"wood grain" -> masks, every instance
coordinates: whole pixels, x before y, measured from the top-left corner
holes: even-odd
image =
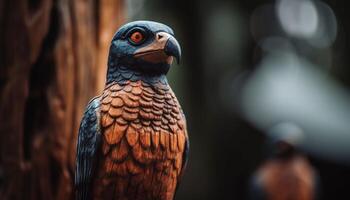
[[[98,89],[102,90],[105,79],[108,46],[115,31],[124,20],[123,2],[119,0],[83,1],[48,0],[40,1],[6,0],[0,2],[0,120],[0,170],[7,176],[3,180],[0,190],[0,199],[43,199],[47,200],[56,199],[71,199],[73,195],[73,176],[75,161],[75,144],[78,126],[84,108],[90,97],[95,95]]]

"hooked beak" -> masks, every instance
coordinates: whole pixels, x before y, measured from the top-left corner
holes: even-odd
[[[165,32],[158,32],[154,41],[150,44],[135,51],[134,56],[134,57],[143,59],[143,60],[154,63],[159,63],[164,62],[168,64],[172,64],[173,58],[174,56],[177,61],[178,64],[180,62],[181,54],[181,49],[179,44],[175,38],[171,35]]]

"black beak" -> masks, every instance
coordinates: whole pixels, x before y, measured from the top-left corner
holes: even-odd
[[[172,56],[176,59],[178,64],[180,63],[181,57],[181,48],[179,44],[175,38],[174,37],[170,37],[166,43],[165,48],[164,46],[164,51],[168,56]]]

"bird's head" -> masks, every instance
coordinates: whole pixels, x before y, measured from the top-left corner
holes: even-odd
[[[174,58],[179,62],[181,55],[181,49],[179,44],[175,38],[171,28],[163,24],[151,21],[134,21],[124,25],[117,31],[112,40],[109,53],[108,64],[108,68],[117,68],[121,66],[137,71],[148,74],[165,74],[167,73]]]

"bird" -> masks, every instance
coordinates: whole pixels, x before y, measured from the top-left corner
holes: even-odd
[[[109,51],[107,67],[106,83],[103,91],[100,95],[95,97],[89,102],[83,115],[78,133],[76,157],[75,183],[76,199],[81,200],[167,200],[173,199],[186,167],[189,150],[189,142],[185,115],[173,91],[169,85],[166,76],[174,59],[179,63],[181,56],[181,49],[172,29],[164,24],[152,21],[134,21],[121,26],[112,39]]]
[[[251,200],[314,200],[320,198],[320,182],[318,173],[310,163],[308,159],[297,147],[303,141],[303,132],[301,128],[295,124],[290,122],[285,122],[275,125],[270,131],[269,136],[272,136],[269,140],[272,151],[271,158],[264,162],[253,175],[250,183],[249,196]]]

